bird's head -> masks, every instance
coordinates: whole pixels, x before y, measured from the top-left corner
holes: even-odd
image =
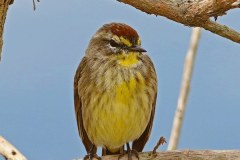
[[[121,23],[109,23],[111,24],[106,24],[101,27],[95,34],[92,38],[88,47],[87,53],[90,54],[99,54],[108,56],[111,55],[119,55],[133,53],[139,53],[146,52],[146,50],[141,47],[141,41],[138,34],[133,28],[128,25]]]

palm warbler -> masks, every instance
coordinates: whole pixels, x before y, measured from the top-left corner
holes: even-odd
[[[157,78],[153,63],[142,47],[141,49],[141,41],[136,31],[128,25],[119,23],[111,23],[103,26],[98,30],[92,38],[87,49],[84,57],[78,67],[74,80],[74,94],[75,110],[79,133],[85,147],[88,153],[87,158],[97,157],[96,152],[98,146],[103,147],[103,155],[112,154],[123,153],[124,144],[127,144],[127,153],[130,154],[134,151],[135,153],[141,151],[148,140],[151,130],[154,116],[157,91]],[[129,146],[128,142],[133,142],[131,150]]]

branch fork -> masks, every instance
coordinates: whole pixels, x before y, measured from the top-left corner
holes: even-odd
[[[211,17],[217,18],[219,16],[225,15],[227,11],[236,8],[240,8],[240,0],[183,0],[121,0],[121,2],[128,4],[140,10],[149,14],[153,14],[159,16],[163,16],[169,19],[187,26],[194,27],[201,27],[214,33],[231,40],[235,42],[240,43],[240,33],[224,25],[219,24],[210,20]]]

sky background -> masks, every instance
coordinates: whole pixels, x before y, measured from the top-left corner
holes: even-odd
[[[81,1],[77,0],[67,1],[60,0],[42,1],[38,4],[35,13],[32,8],[32,0],[15,0],[14,4],[10,6],[5,24],[3,53],[0,65],[0,134],[11,142],[31,160],[71,160],[78,157],[83,157],[86,153],[78,135],[73,103],[73,78],[77,67],[84,53],[90,39],[97,29],[107,22],[125,22],[137,30],[142,40],[142,46],[147,50],[155,65],[157,71],[159,83],[159,90],[157,102],[157,108],[151,137],[144,151],[152,150],[160,136],[164,136],[168,142],[170,134],[182,77],[183,64],[191,33],[191,28],[164,18],[146,14],[132,7],[113,0],[93,0]],[[179,149],[240,149],[240,129],[239,125],[240,119],[240,46],[236,43],[213,34],[207,31],[203,31],[196,60],[193,76],[191,91],[186,112],[179,145]],[[223,17],[219,17],[218,22],[228,25],[235,29],[240,30],[239,10],[233,10]],[[167,144],[160,149],[166,150]]]

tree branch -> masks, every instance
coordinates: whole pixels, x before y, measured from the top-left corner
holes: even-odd
[[[1,62],[1,57],[3,42],[3,37],[2,39],[3,35],[4,25],[7,13],[8,7],[9,5],[13,3],[13,0],[1,0],[0,3],[0,60]]]
[[[140,160],[240,160],[240,150],[176,150],[174,151],[167,151],[157,152],[157,154],[154,154],[154,155],[149,152],[140,153]],[[102,160],[116,160],[118,159],[118,155],[113,155],[115,156],[106,156],[102,157]],[[120,159],[123,160],[128,160],[127,155]],[[136,160],[135,156],[132,160]],[[74,159],[77,160],[83,160],[81,159]]]
[[[182,125],[188,97],[190,89],[191,82],[195,59],[198,46],[200,37],[201,29],[198,27],[194,28],[193,28],[189,49],[186,55],[184,66],[182,81],[181,88],[178,101],[177,107],[173,123],[169,144],[168,146],[168,150],[173,150],[177,149],[177,147],[179,140]]]
[[[0,137],[0,155],[1,155],[7,159],[8,160],[27,160],[26,157],[25,157],[12,145],[6,140],[1,136]]]
[[[221,36],[231,40],[235,42],[240,43],[240,33],[232,29],[227,27],[227,26],[219,24],[210,20],[208,21],[204,24],[203,25],[202,27],[205,28],[205,29],[217,34]]]
[[[146,13],[151,14],[162,16],[182,24],[193,27],[201,27],[214,33],[229,39],[235,42],[240,43],[240,33],[218,23],[210,21],[210,17],[214,17],[216,19],[218,16],[225,15],[228,10],[240,7],[240,0],[200,0],[202,1],[196,0],[117,0],[119,1],[132,6]]]

